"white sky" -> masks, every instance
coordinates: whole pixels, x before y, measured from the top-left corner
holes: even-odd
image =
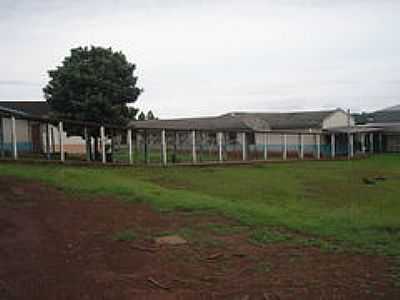
[[[44,0],[0,0],[0,100],[20,100],[43,99],[42,90],[48,79],[46,70],[55,68],[69,52],[70,48],[84,45],[109,46],[126,54],[129,61],[136,63],[139,86],[146,89],[136,104],[140,109],[152,109],[158,117],[171,117],[213,115],[230,111],[277,111],[334,108],[350,108],[354,111],[378,109],[400,103],[400,1],[378,0],[265,0],[261,1],[193,0],[108,0],[72,1]]]

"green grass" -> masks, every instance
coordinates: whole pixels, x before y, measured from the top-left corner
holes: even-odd
[[[103,194],[112,195],[128,201],[144,201],[163,211],[180,210],[221,214],[236,219],[242,226],[250,226],[256,230],[254,239],[269,242],[282,237],[273,237],[284,232],[295,232],[339,243],[342,247],[380,254],[400,256],[400,155],[380,155],[365,160],[330,162],[307,162],[245,166],[209,167],[182,167],[160,168],[156,167],[116,168],[93,168],[52,165],[22,165],[1,163],[0,174],[17,176],[23,178],[39,180],[56,186],[70,192],[86,193],[94,196]],[[363,177],[372,178],[376,176],[386,176],[387,180],[378,182],[374,185],[363,184]]]
[[[132,230],[126,229],[128,230],[125,230],[115,233],[113,237],[113,240],[118,241],[132,241],[136,239],[136,235]]]

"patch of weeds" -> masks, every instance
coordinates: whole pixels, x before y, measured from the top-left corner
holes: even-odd
[[[163,237],[165,236],[176,235],[176,232],[170,231],[163,231],[158,233],[157,233],[152,236],[153,237]]]
[[[232,226],[225,224],[212,223],[208,223],[207,225],[206,223],[206,227],[214,233],[214,234],[224,236],[230,235],[237,234],[244,231],[244,230],[248,228],[244,226]]]
[[[301,239],[297,241],[300,244],[305,246],[316,247],[320,247],[321,245],[321,240],[319,239],[314,238],[310,238],[308,239]]]
[[[136,239],[136,235],[133,231],[128,229],[128,230],[121,231],[114,234],[113,239],[115,241],[132,241]]]
[[[290,235],[280,232],[276,230],[264,229],[256,229],[251,233],[250,237],[250,241],[255,243],[258,244],[267,244],[272,243],[287,242],[293,240],[293,239]]]

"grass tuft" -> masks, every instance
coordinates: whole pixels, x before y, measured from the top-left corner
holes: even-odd
[[[125,230],[118,232],[114,234],[113,239],[115,241],[132,241],[136,239],[136,235],[132,230],[126,229],[128,230]]]

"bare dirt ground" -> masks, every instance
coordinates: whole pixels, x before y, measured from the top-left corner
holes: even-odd
[[[24,299],[244,299],[400,299],[400,290],[394,286],[390,272],[391,261],[383,257],[330,253],[325,253],[317,248],[284,244],[272,244],[261,246],[249,243],[245,231],[215,233],[208,224],[223,228],[233,228],[236,224],[223,218],[182,212],[160,213],[144,204],[131,204],[111,199],[88,199],[83,196],[67,194],[45,185],[0,176],[0,300]],[[157,246],[154,242],[154,237],[168,233],[185,233],[190,243],[176,246]],[[115,234],[128,229],[135,233],[135,239],[128,241],[115,241]]]

